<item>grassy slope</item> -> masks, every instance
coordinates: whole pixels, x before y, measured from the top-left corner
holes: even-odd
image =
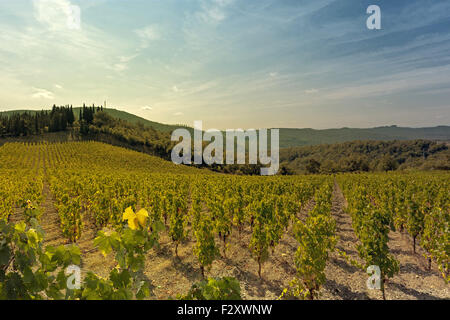
[[[280,129],[280,148],[325,144],[329,144],[360,140],[411,140],[420,139],[431,140],[450,141],[450,126],[441,126],[426,128],[411,128],[391,126],[389,127],[382,127],[362,129],[356,128],[351,128],[329,129],[324,130],[287,128]],[[105,111],[112,116],[118,118],[134,123],[140,122],[159,131],[166,132],[171,132],[181,126],[163,124],[145,119],[127,112],[114,109],[105,109]],[[26,110],[17,110],[15,111],[0,112],[0,114],[9,115],[20,112],[21,114]],[[75,117],[78,117],[80,108],[74,108]],[[32,113],[33,111],[27,111]]]

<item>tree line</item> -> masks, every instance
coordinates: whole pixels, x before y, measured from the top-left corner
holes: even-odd
[[[285,168],[290,172],[301,173],[322,173],[357,172],[389,171],[410,169],[431,170],[450,170],[450,150],[447,143],[425,140],[413,140],[409,141],[355,141],[343,143],[281,149],[280,152],[280,167]]]
[[[63,131],[72,126],[75,121],[75,119],[72,106],[62,106],[58,107],[54,105],[51,111],[44,111],[44,110],[32,113],[27,112],[21,113],[15,113],[9,116],[0,114],[0,137],[14,137],[36,135],[48,132],[54,132]]]
[[[53,105],[51,111],[45,110],[33,112],[14,113],[10,115],[6,115],[0,114],[0,138],[13,137],[22,137],[34,135],[38,135],[51,132],[58,132],[65,131],[74,127],[76,120],[72,105],[60,106]],[[78,119],[78,123],[80,127],[80,133],[85,134],[89,132],[89,127],[93,122],[95,113],[103,110],[103,107],[95,107],[94,105],[90,107],[83,105],[79,112]]]

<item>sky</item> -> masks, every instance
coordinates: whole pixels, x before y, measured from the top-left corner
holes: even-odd
[[[440,0],[177,0],[0,0],[0,110],[49,108],[54,104],[79,106],[84,103],[100,105],[107,101],[107,107],[123,110],[157,122],[193,125],[193,120],[203,120],[203,128],[310,128],[371,127],[389,125],[420,127],[450,124],[450,0]],[[381,30],[369,30],[365,23],[370,15],[366,11],[369,5],[378,5],[381,10]],[[73,25],[76,8],[80,9],[80,25]]]

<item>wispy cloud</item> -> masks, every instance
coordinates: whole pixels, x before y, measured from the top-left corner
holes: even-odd
[[[115,71],[117,72],[121,72],[128,69],[128,65],[125,63],[115,63],[117,64],[113,64],[110,68]]]
[[[36,90],[31,94],[26,95],[32,99],[27,103],[23,98],[23,88],[30,88],[53,87],[57,90],[62,90],[62,85],[55,81],[61,81],[63,69],[66,87],[71,86],[71,91],[79,96],[78,100],[83,101],[82,96],[87,96],[89,90],[83,89],[84,93],[76,92],[76,87],[88,79],[99,83],[99,76],[103,76],[109,70],[113,69],[114,64],[121,62],[114,62],[115,57],[124,55],[120,44],[124,41],[92,25],[86,20],[82,20],[83,28],[79,29],[68,28],[67,19],[73,4],[67,0],[36,0],[28,2],[20,1],[15,2],[20,10],[16,11],[12,10],[8,13],[18,22],[14,24],[3,19],[0,22],[0,60],[9,62],[0,66],[0,83],[9,82],[8,90],[16,93],[16,97],[9,101],[12,105],[19,103],[28,107],[32,106],[38,99],[55,99],[54,93],[47,90]],[[73,86],[79,77],[85,79]],[[3,12],[5,4],[2,2],[0,7]],[[3,93],[0,103],[7,95]],[[67,95],[64,99],[71,99]]]
[[[308,89],[304,91],[306,94],[314,94],[319,92],[319,90],[314,88],[312,89]]]
[[[197,17],[204,22],[209,23],[216,24],[221,22],[227,18],[226,8],[234,2],[234,0],[213,0],[211,1],[201,1],[201,10],[197,13]]]
[[[410,91],[429,90],[438,86],[443,86],[450,87],[450,65],[445,67],[440,66],[438,67],[422,69],[399,73],[375,78],[373,82],[363,83],[356,85],[342,85],[338,88],[330,88],[326,94],[321,95],[322,98],[336,100],[363,98],[368,98],[376,96],[386,96]]]
[[[33,88],[33,92],[34,91],[31,96],[34,99],[45,99],[52,100],[55,98],[54,93],[45,89],[39,88]]]
[[[68,0],[33,0],[33,4],[35,9],[35,16],[38,21],[43,24],[51,30],[56,31],[69,29],[68,23],[71,21],[74,7],[72,3]]]
[[[150,43],[150,42],[154,41],[159,40],[161,36],[160,33],[159,28],[155,25],[150,25],[143,28],[135,30],[135,32],[140,40],[141,48],[148,48]]]
[[[196,82],[190,81],[182,83],[182,89],[178,86],[173,86],[172,91],[176,93],[181,95],[183,97],[199,94],[214,88],[218,86],[218,81],[213,80],[215,81],[200,82]]]

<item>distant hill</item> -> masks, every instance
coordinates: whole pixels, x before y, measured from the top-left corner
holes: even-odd
[[[319,130],[307,128],[302,129],[292,128],[280,128],[280,148],[307,146],[338,143],[361,140],[385,141],[402,140],[415,140],[420,139],[438,141],[450,141],[450,126],[441,126],[425,128],[414,128],[391,126],[383,126],[385,127],[367,128],[349,128],[329,129]],[[134,124],[140,123],[161,132],[167,133],[181,127],[180,125],[171,125],[154,122],[124,111],[109,108],[103,110],[112,117],[122,119]],[[0,115],[11,115],[15,113],[22,113],[27,112],[32,113],[37,112],[30,110],[17,110],[13,111],[0,112]],[[74,108],[75,117],[78,117],[80,108]],[[190,130],[194,129],[186,127]]]
[[[290,147],[338,143],[351,141],[364,140],[389,141],[396,140],[415,140],[419,139],[441,141],[450,141],[450,126],[441,126],[425,128],[414,128],[391,126],[383,126],[385,127],[367,128],[347,128],[319,130],[311,129],[280,129],[280,148]]]
[[[341,143],[316,145],[316,146],[293,147],[280,150],[280,164],[297,173],[315,173],[319,172],[323,173],[369,171],[382,171],[400,169],[443,170],[450,170],[450,149],[447,143],[440,143],[432,141],[422,140],[410,140],[406,141],[356,141]]]

